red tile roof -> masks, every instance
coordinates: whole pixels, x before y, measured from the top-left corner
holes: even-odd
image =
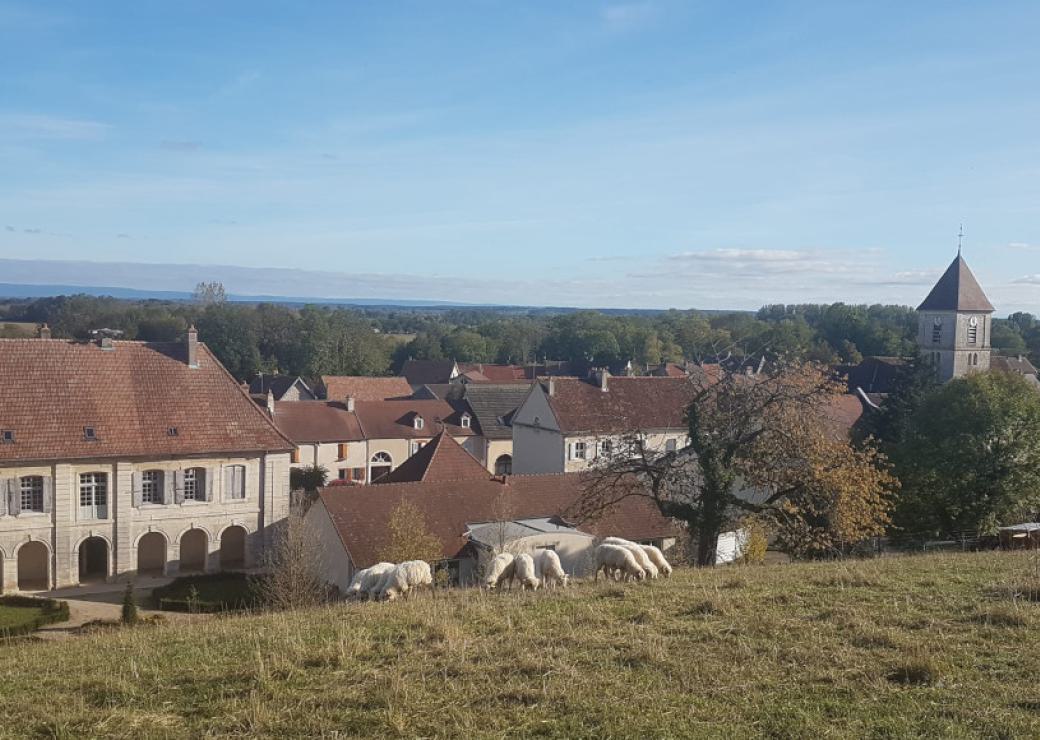
[[[524,367],[513,365],[505,365],[466,363],[459,363],[459,371],[470,380],[475,382],[496,383],[521,382],[527,380],[527,373]]]
[[[685,412],[696,391],[695,385],[687,378],[641,377],[609,377],[606,391],[602,391],[598,383],[570,378],[558,378],[553,381],[554,390],[549,402],[564,433],[588,432],[595,433],[618,433],[639,429],[686,429]]]
[[[462,428],[461,423],[461,413],[448,402],[441,400],[411,400],[357,401],[355,408],[363,433],[367,439],[399,439],[403,438],[430,439],[442,429],[437,420],[441,421],[446,431],[453,436],[468,436],[476,433],[472,428]],[[414,429],[414,419],[416,415],[422,416],[424,421],[422,429]]]
[[[188,368],[186,344],[113,341],[111,349],[103,349],[95,343],[32,339],[0,339],[0,430],[14,431],[14,443],[0,443],[0,462],[146,456],[151,457],[239,452],[288,451],[293,446],[203,344],[198,347],[199,368]],[[84,427],[94,428],[95,440],[85,438]]]
[[[329,487],[320,492],[320,500],[328,512],[355,566],[361,568],[379,561],[388,543],[388,524],[393,511],[404,502],[410,502],[424,514],[427,530],[442,542],[442,556],[447,559],[461,556],[468,542],[464,535],[467,523],[501,520],[505,511],[508,518],[523,518],[561,516],[584,531],[599,536],[615,535],[635,540],[674,537],[679,531],[675,523],[661,515],[655,505],[646,498],[629,496],[594,519],[575,519],[567,516],[583,494],[582,477],[579,473],[465,480],[386,484],[356,487]]]
[[[375,481],[376,486],[393,483],[477,479],[488,477],[488,473],[482,464],[461,446],[445,433],[441,432],[397,468]]]
[[[334,376],[326,375],[321,378],[326,390],[326,399],[334,401],[344,401],[350,396],[360,401],[373,401],[390,399],[407,398],[411,396],[413,390],[405,377]]]
[[[347,411],[343,402],[310,400],[306,401],[275,402],[274,424],[295,444],[329,442],[343,442],[364,440],[364,436],[356,415]]]

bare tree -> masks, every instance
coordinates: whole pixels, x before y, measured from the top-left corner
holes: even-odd
[[[321,576],[324,553],[319,543],[305,528],[302,511],[294,506],[282,528],[274,536],[272,546],[268,553],[266,564],[267,574],[259,581],[263,604],[273,608],[287,610],[316,605],[328,600],[330,596],[330,587]]]
[[[208,282],[203,281],[198,283],[194,289],[192,298],[194,302],[206,305],[217,303],[222,303],[226,301],[226,295],[224,287],[222,283],[216,281]]]
[[[882,458],[869,446],[854,450],[845,434],[832,423],[828,411],[841,389],[825,368],[813,364],[786,362],[781,358],[768,365],[760,364],[754,374],[727,370],[721,363],[691,375],[687,415],[689,438],[686,447],[664,451],[646,430],[628,428],[586,474],[585,493],[577,508],[580,514],[589,517],[631,495],[652,499],[662,514],[683,521],[696,541],[696,564],[714,565],[718,536],[724,529],[749,512],[771,522],[792,550],[804,544],[806,553],[834,546],[842,541],[880,534],[888,520],[889,496],[896,486]]]

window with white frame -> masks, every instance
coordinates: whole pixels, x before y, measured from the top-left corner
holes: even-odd
[[[42,476],[25,476],[20,479],[20,508],[21,512],[43,512],[44,508],[44,484]]]
[[[573,446],[573,459],[580,460],[586,459],[587,449],[587,444],[584,442],[575,442]]]
[[[204,492],[203,488],[204,482],[204,474],[197,468],[189,468],[184,471],[183,480],[183,499],[186,501],[199,501],[204,500]]]
[[[107,518],[107,474],[98,472],[92,473],[83,473],[79,475],[80,515],[84,518]]]
[[[141,504],[159,504],[163,503],[163,475],[162,471],[156,470],[148,470],[141,473]]]
[[[410,444],[410,454],[413,455],[417,453],[424,445],[424,442],[416,441],[412,440]]]
[[[677,449],[677,439],[673,438],[666,439],[665,448],[666,452],[675,452]]]
[[[246,467],[243,465],[233,465],[225,468],[225,498],[231,500],[242,500],[246,498]]]
[[[424,419],[420,415],[416,415],[413,422],[415,430],[422,430],[424,427]]]
[[[471,418],[469,414],[463,414],[461,418],[461,428],[471,428]]]

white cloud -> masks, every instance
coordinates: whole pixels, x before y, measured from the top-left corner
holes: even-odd
[[[104,123],[89,120],[65,118],[39,114],[0,114],[0,136],[24,139],[89,140],[98,140],[104,137],[110,127]]]
[[[1031,275],[1026,275],[1013,280],[1011,283],[1021,285],[1040,285],[1040,274],[1033,274]]]

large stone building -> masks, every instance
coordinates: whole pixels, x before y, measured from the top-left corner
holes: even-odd
[[[923,357],[934,365],[939,381],[943,382],[974,372],[989,370],[991,365],[991,319],[994,308],[960,254],[954,260],[918,308],[918,343]]]
[[[184,343],[144,343],[104,339],[92,343],[45,338],[0,340],[0,540],[3,590],[42,590],[137,573],[162,575],[254,566],[289,507],[289,458],[292,445],[190,330]]]

